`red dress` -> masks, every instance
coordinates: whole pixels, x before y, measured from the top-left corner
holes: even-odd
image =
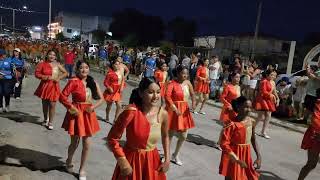
[[[109,87],[113,89],[113,92],[111,93],[107,91],[109,90],[105,90],[103,95],[104,95],[105,100],[108,102],[117,102],[121,100],[121,95],[120,91],[122,87],[121,86],[121,82],[119,85],[119,81],[118,76],[115,71],[114,71],[111,69],[110,68],[105,78],[104,83],[105,87],[108,88],[110,88]]]
[[[319,153],[320,151],[320,142],[315,139],[314,138],[315,135],[320,133],[320,100],[317,100],[316,104],[315,105],[313,116],[311,124],[305,133],[303,139],[302,143],[301,148],[307,150],[311,150],[312,152]]]
[[[226,177],[230,177],[233,180],[259,180],[259,175],[253,166],[253,162],[251,158],[251,149],[250,144],[252,132],[252,124],[253,120],[251,118],[242,122],[231,122],[224,128],[220,144],[222,151],[221,159],[219,169],[219,174],[220,174]],[[247,168],[243,168],[237,163],[231,161],[230,158],[231,155],[237,157],[246,163],[248,167]]]
[[[37,65],[35,72],[35,77],[41,80],[41,81],[34,94],[35,95],[44,100],[48,100],[54,102],[58,101],[60,93],[60,90],[59,83],[52,80],[42,80],[43,77],[47,77],[58,76],[59,71],[58,67],[53,68],[51,64],[47,61],[43,61]]]
[[[161,91],[161,97],[164,97],[166,88],[166,82],[165,84],[166,78],[164,72],[160,70],[156,70],[154,74],[154,76],[157,82],[159,82],[160,87]]]
[[[166,109],[168,112],[168,125],[170,130],[178,131],[182,131],[195,127],[195,126],[189,107],[188,103],[189,95],[189,89],[188,85],[185,85],[181,84],[174,80],[172,80],[167,86],[167,90],[165,95],[166,105]],[[172,109],[173,104],[174,105],[175,105],[177,109],[182,113],[179,117]]]
[[[256,110],[259,111],[267,111],[274,112],[276,111],[275,104],[275,103],[272,97],[272,89],[273,91],[272,85],[269,80],[265,79],[263,79],[260,83],[259,88],[259,92],[256,98],[255,107]]]
[[[232,110],[231,111],[228,109],[232,109],[232,107],[231,102],[239,97],[240,97],[241,93],[239,90],[237,90],[235,86],[231,84],[227,84],[224,88],[222,94],[220,95],[220,99],[223,104],[222,111],[221,109],[220,119],[224,124],[228,124],[231,120],[235,118],[237,114]]]
[[[200,66],[197,70],[196,74],[195,91],[195,92],[199,93],[208,94],[210,93],[209,83],[207,81],[209,77],[207,76],[209,75],[208,72],[208,68],[203,66]],[[198,77],[205,78],[207,79],[205,80],[201,79]]]
[[[87,136],[91,136],[98,132],[100,128],[95,112],[87,113],[85,109],[92,106],[92,97],[90,89],[85,86],[81,79],[77,77],[70,79],[60,95],[60,102],[69,110],[73,106],[78,109],[79,113],[77,116],[73,115],[68,111],[65,116],[62,126],[70,135],[76,135],[80,137]],[[69,101],[68,98],[71,93],[72,95],[72,102]]]
[[[157,170],[161,164],[160,156],[156,147],[157,141],[161,136],[161,122],[156,122],[150,123],[146,117],[141,110],[134,105],[129,105],[120,115],[118,119],[113,126],[110,131],[107,138],[109,147],[114,154],[116,159],[120,157],[126,157],[133,170],[132,175],[124,177],[120,175],[120,168],[117,164],[112,178],[112,180],[166,180],[166,174],[158,171]],[[124,147],[120,147],[119,141],[124,131],[126,129],[126,143]]]

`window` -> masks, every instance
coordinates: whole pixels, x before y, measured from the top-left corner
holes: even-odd
[[[67,29],[67,33],[72,33],[72,29]]]

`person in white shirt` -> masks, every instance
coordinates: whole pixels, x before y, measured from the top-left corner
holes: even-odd
[[[182,61],[182,65],[186,67],[188,67],[188,69],[189,69],[191,61],[191,59],[186,55],[184,55],[184,59]]]
[[[169,68],[169,74],[171,80],[173,78],[173,74],[172,72],[176,67],[178,63],[179,60],[177,56],[172,52],[171,55],[170,60],[168,64]]]
[[[222,67],[218,57],[217,56],[213,56],[210,61],[209,69],[210,87],[210,98],[216,98],[217,94],[216,94],[219,89],[219,85],[218,82],[220,74],[221,71],[222,73]]]

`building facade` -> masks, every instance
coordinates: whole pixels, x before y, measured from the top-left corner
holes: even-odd
[[[49,37],[54,38],[56,34],[62,32],[65,37],[67,38],[71,38],[78,35],[82,34],[86,34],[93,31],[98,29],[103,30],[107,32],[109,31],[109,27],[112,21],[112,18],[107,17],[95,16],[91,16],[80,14],[65,12],[59,12],[57,16],[55,17],[54,22],[49,25],[48,24],[49,33]]]

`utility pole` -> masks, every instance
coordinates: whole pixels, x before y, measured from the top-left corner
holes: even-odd
[[[255,32],[253,41],[252,54],[251,58],[253,61],[255,56],[256,42],[258,38],[259,29],[261,16],[262,8],[262,2],[264,1],[260,0],[257,0],[259,1],[258,10],[256,24],[255,28]]]
[[[51,0],[49,0],[49,27],[48,28],[49,32],[48,36],[49,34],[48,39],[51,39]]]
[[[15,32],[15,9],[12,9],[13,13],[13,22],[11,23],[13,23],[12,27],[13,29],[12,33],[14,36]]]
[[[3,32],[3,23],[2,16],[0,16],[0,32]]]

